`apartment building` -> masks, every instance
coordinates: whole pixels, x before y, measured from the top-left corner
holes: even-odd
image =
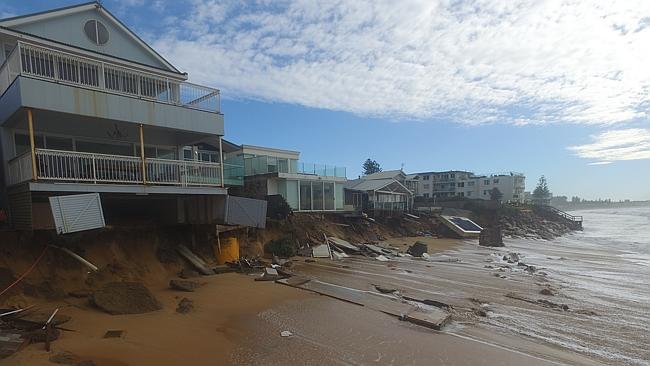
[[[490,191],[496,187],[503,195],[501,200],[504,202],[524,202],[525,180],[525,176],[521,173],[510,172],[479,175],[466,171],[445,171],[443,172],[431,172],[415,173],[418,183],[417,197],[444,199],[457,196],[464,197],[471,199],[481,199],[488,200],[491,198]]]

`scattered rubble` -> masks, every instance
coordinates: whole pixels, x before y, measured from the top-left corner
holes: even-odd
[[[424,253],[428,253],[428,248],[427,244],[420,241],[417,241],[411,246],[407,249],[407,253],[413,256],[414,257],[422,257]]]
[[[127,314],[138,314],[145,313],[162,309],[161,305],[158,301],[144,285],[138,282],[113,282],[107,284],[92,294],[91,299],[93,304],[102,310],[112,315]]]
[[[186,298],[182,298],[179,303],[176,309],[176,312],[182,314],[186,314],[193,310],[194,308],[194,304],[193,300]]]
[[[175,290],[188,292],[192,292],[196,289],[201,286],[201,284],[197,282],[188,280],[184,280],[172,279],[169,283],[170,288]]]

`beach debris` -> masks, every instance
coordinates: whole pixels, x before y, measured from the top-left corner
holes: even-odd
[[[345,258],[349,258],[350,256],[347,254],[343,252],[339,252],[333,251],[332,252],[333,259],[340,260]]]
[[[317,262],[317,260],[312,258],[306,258],[305,261],[307,263],[313,263]]]
[[[50,245],[50,246],[58,249],[64,252],[83,264],[87,267],[94,272],[98,272],[99,268],[84,258],[70,250],[64,247],[54,246],[55,245]]]
[[[330,248],[328,244],[323,244],[316,246],[312,247],[312,256],[315,258],[330,258],[331,256],[330,252]]]
[[[178,245],[177,250],[181,256],[185,258],[188,262],[194,266],[198,272],[204,275],[210,275],[214,274],[214,271],[208,267],[206,263],[200,258],[192,252],[184,245]]]
[[[505,255],[502,258],[503,261],[507,261],[508,263],[512,264],[516,263],[520,261],[520,257],[518,253],[509,253]]]
[[[186,314],[193,310],[194,308],[194,301],[185,297],[180,300],[176,309],[176,312],[182,314]]]
[[[34,307],[34,305],[31,305],[27,307],[14,310],[9,310],[0,314],[0,318],[4,317],[5,316],[9,316],[18,314],[28,310]]]
[[[335,237],[328,237],[328,242],[332,245],[341,250],[345,252],[352,253],[357,253],[360,251],[359,247],[348,242],[342,239]]]
[[[200,275],[197,271],[192,269],[185,268],[179,272],[178,275],[180,278],[185,279],[189,279],[199,277]]]
[[[422,257],[424,253],[428,253],[428,248],[427,244],[420,241],[417,241],[407,249],[407,253],[413,256],[414,257]]]
[[[273,281],[290,276],[290,274],[284,271],[274,268],[265,268],[264,271],[261,276],[255,278],[255,281]]]
[[[407,296],[406,296],[401,297],[405,300],[418,302],[427,305],[432,306],[449,311],[452,310],[452,306],[448,304],[436,300],[426,299],[420,299]]]
[[[124,332],[123,330],[107,330],[104,335],[103,338],[120,338],[123,336]]]
[[[528,298],[518,295],[514,293],[508,293],[504,296],[514,299],[545,307],[559,310],[568,311],[570,307],[566,304],[561,304],[555,303],[545,299],[536,299],[538,300]]]
[[[442,330],[443,327],[451,321],[451,315],[441,310],[435,310],[430,312],[426,312],[414,311],[406,315],[405,320],[418,325],[430,328],[436,330]]]
[[[293,333],[291,331],[285,330],[280,333],[281,337],[289,337],[293,336]]]
[[[237,271],[237,269],[227,264],[223,264],[221,265],[217,265],[214,267],[212,269],[214,273],[215,274],[219,274],[235,272]]]
[[[97,365],[94,361],[90,360],[85,360],[76,364],[75,366],[97,366]]]
[[[100,309],[112,315],[127,314],[138,314],[145,313],[162,309],[161,305],[158,301],[144,285],[138,282],[111,282],[94,292],[91,297],[91,302]]]
[[[13,330],[8,330],[0,329],[0,359],[6,358],[21,349],[29,343],[29,338],[20,332]]]
[[[382,262],[386,262],[389,261],[389,258],[385,257],[387,256],[382,255],[378,255],[375,259]]]
[[[77,356],[72,353],[68,351],[61,351],[63,352],[58,352],[48,358],[50,362],[58,364],[71,365],[75,364],[77,357]]]
[[[544,288],[538,292],[541,294],[547,296],[555,296],[555,293],[549,288]]]
[[[169,283],[170,288],[175,290],[189,292],[194,292],[195,289],[201,286],[201,284],[197,282],[188,280],[171,279]]]
[[[390,288],[379,285],[373,285],[378,292],[385,294],[393,293],[397,291],[398,290],[394,288]]]

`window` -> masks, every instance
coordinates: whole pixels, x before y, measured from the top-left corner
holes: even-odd
[[[484,180],[484,185],[490,185],[490,180],[488,179],[489,180]]]
[[[424,184],[423,187],[423,189],[428,190],[430,187],[430,185],[428,184]]]
[[[424,175],[423,178],[423,180],[430,180],[430,176],[428,175]]]
[[[464,182],[459,182],[457,185],[457,187],[464,187]]]
[[[299,186],[300,206],[300,210],[312,210],[312,199],[311,186],[311,182],[300,181]]]
[[[72,139],[70,138],[47,136],[45,141],[47,149],[61,150],[66,151],[73,151],[73,146]]]
[[[493,182],[494,184],[498,184],[499,183],[499,179],[494,179]]]
[[[464,196],[464,192],[459,192],[458,191],[457,196],[463,197]]]
[[[467,191],[466,194],[466,196],[470,197],[472,194],[472,192],[471,191]]]
[[[96,45],[103,45],[107,43],[109,38],[109,34],[107,28],[100,22],[96,20],[90,20],[85,23],[84,28],[84,32],[89,39]]]
[[[468,184],[468,186],[474,186],[475,184],[475,182],[473,181],[469,181]]]
[[[455,174],[450,174],[450,176],[452,179],[455,178]]]
[[[16,133],[15,136],[15,148],[16,156],[18,156],[29,151],[30,151],[30,140],[28,135]],[[36,148],[44,148],[44,140],[43,136],[39,135],[35,135],[34,138]]]
[[[428,193],[424,193],[423,196],[425,198],[429,198],[429,194]]]

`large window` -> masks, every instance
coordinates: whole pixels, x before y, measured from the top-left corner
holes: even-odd
[[[312,208],[312,199],[311,182],[306,181],[308,182],[301,181],[300,184],[300,210],[311,210]]]
[[[28,135],[24,134],[18,134],[18,132],[15,136],[15,148],[16,156],[20,155],[29,151],[30,151],[30,140]],[[44,137],[41,135],[37,135],[34,137],[36,148],[44,148]]]
[[[312,182],[312,198],[313,210],[323,210],[323,183],[321,182]]]
[[[323,183],[324,189],[324,209],[327,210],[334,210],[335,208],[335,200],[334,183],[332,182],[325,182]]]
[[[132,156],[134,155],[134,148],[132,144],[121,144],[117,143],[113,144],[101,142],[82,141],[76,140],[76,147],[77,151],[93,153],[111,154],[115,155]]]

